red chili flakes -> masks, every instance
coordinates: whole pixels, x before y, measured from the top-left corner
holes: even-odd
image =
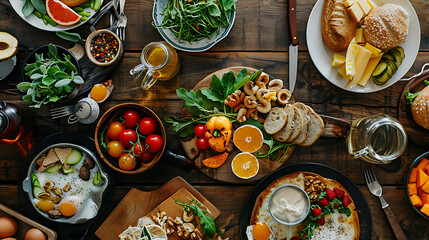
[[[114,59],[116,55],[118,52],[118,48],[119,44],[116,38],[110,34],[106,33],[102,33],[92,39],[91,44],[91,53],[94,58],[99,62],[102,63],[106,63]]]

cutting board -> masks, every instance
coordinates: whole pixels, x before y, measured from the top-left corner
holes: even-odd
[[[425,147],[429,147],[429,130],[426,129],[418,125],[414,120],[412,114],[410,105],[406,105],[406,98],[404,94],[407,89],[410,89],[410,92],[413,93],[420,91],[427,86],[423,81],[429,78],[429,70],[424,72],[420,76],[416,77],[409,81],[409,82],[405,87],[401,94],[400,100],[398,106],[398,119],[404,127],[407,133],[409,138],[416,144]]]
[[[146,192],[133,188],[132,188],[97,230],[96,235],[102,240],[107,240],[116,239],[118,235],[128,228],[130,226],[136,226],[139,218],[140,218],[161,209],[165,210],[168,208],[175,212],[178,211],[177,204],[173,202],[178,198],[186,202],[186,197],[194,197],[205,206],[209,209],[215,219],[219,216],[221,212],[199,192],[195,189],[181,177],[176,177],[171,180],[156,190],[150,192]]]
[[[232,173],[231,163],[233,159],[240,151],[235,148],[233,152],[231,152],[226,161],[222,166],[216,169],[209,168],[204,166],[201,162],[205,159],[219,154],[211,150],[200,151],[200,154],[193,160],[196,167],[203,173],[208,176],[212,178],[223,182],[234,183],[246,183],[260,180],[268,174],[280,167],[284,165],[291,156],[296,147],[295,145],[290,147],[286,156],[286,160],[282,162],[277,161],[273,161],[270,159],[259,159],[259,171],[256,176],[250,179],[246,180],[239,178]],[[246,68],[249,74],[258,71],[257,69],[249,67],[235,66],[237,67],[230,67],[222,69],[211,74],[207,76],[198,83],[193,89],[195,91],[205,88],[209,88],[211,83],[212,77],[215,74],[221,79],[224,74],[232,70],[236,76],[241,69]],[[182,113],[182,116],[186,116],[187,112],[185,108]],[[294,103],[293,97],[289,102]],[[269,79],[273,79],[271,75]],[[269,146],[263,145],[267,147]]]

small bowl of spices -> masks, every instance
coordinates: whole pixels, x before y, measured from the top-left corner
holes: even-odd
[[[108,66],[112,64],[117,61],[122,53],[122,43],[116,34],[106,29],[101,29],[103,30],[98,30],[94,32],[89,35],[86,41],[85,48],[87,55],[91,62],[97,65],[104,66]]]

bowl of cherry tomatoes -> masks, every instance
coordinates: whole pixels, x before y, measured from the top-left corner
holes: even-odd
[[[98,153],[106,164],[113,169],[118,172],[126,174],[136,174],[144,172],[154,166],[162,156],[166,146],[166,132],[164,126],[159,118],[152,110],[145,106],[134,103],[123,103],[115,106],[106,111],[100,119],[96,127],[95,136],[95,143]]]

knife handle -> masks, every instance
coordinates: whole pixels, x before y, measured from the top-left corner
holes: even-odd
[[[296,0],[289,0],[288,4],[289,12],[289,26],[291,41],[293,46],[295,46],[299,44],[298,37],[297,25],[296,8]]]

